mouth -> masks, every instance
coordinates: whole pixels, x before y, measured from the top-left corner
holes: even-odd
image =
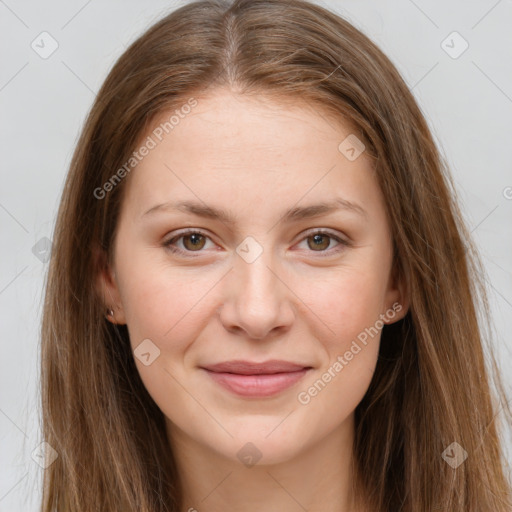
[[[225,389],[239,396],[258,398],[273,396],[289,388],[299,382],[313,367],[284,361],[269,361],[265,363],[256,363],[237,360],[200,368],[206,372],[213,381]]]

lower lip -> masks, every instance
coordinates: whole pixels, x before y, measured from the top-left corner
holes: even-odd
[[[274,374],[252,375],[246,375],[214,372],[207,370],[206,371],[212,378],[212,379],[225,388],[240,396],[255,397],[266,397],[274,395],[290,387],[302,379],[309,369],[305,369],[298,371]]]

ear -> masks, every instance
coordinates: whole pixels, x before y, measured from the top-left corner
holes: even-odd
[[[385,311],[383,320],[385,324],[392,324],[403,318],[408,312],[410,304],[410,296],[406,280],[404,273],[399,271],[398,265],[395,260],[391,271],[385,300]]]
[[[121,325],[126,324],[125,316],[117,283],[114,269],[110,268],[105,251],[96,247],[93,251],[95,274],[95,288],[98,295],[101,299],[104,305],[106,318],[112,323]],[[113,315],[107,314],[108,310],[113,310]]]

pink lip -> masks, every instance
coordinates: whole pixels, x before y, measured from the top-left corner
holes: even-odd
[[[278,361],[274,360],[263,363],[254,363],[237,360],[209,366],[204,368],[214,381],[230,391],[242,396],[255,397],[267,397],[278,393],[290,387],[301,379],[311,367],[283,361]]]

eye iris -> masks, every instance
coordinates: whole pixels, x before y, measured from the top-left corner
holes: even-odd
[[[329,245],[329,236],[324,234],[316,234],[309,237],[308,237],[308,244],[309,248],[314,249],[326,249]],[[312,239],[316,240],[315,241],[313,246],[309,242]],[[328,242],[323,244],[322,243],[322,239]]]
[[[200,248],[198,249],[202,249],[204,246],[205,238],[203,235],[196,233],[192,233],[194,234],[185,235],[183,236],[183,240],[184,246],[188,249],[194,250]],[[187,240],[195,240],[191,243],[193,244],[190,248],[187,243]],[[202,244],[201,246],[201,242],[202,240]]]

